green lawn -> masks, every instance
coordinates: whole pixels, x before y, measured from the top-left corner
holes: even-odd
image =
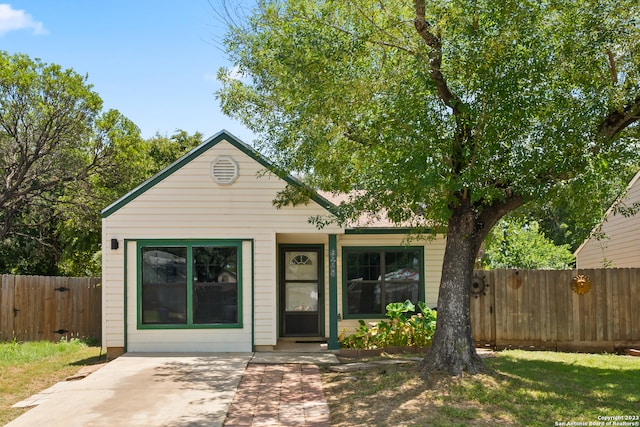
[[[74,374],[84,366],[98,363],[104,360],[104,356],[100,358],[100,347],[89,346],[79,340],[72,340],[68,342],[53,343],[49,342],[9,343],[0,343],[0,425],[4,425],[27,410],[10,407],[15,403],[20,401]]]
[[[494,425],[517,426],[536,426],[585,425],[608,422],[602,417],[623,417],[617,419],[640,427],[640,357],[544,352],[505,351],[497,353],[497,357],[485,360],[487,372],[479,375],[441,378],[429,386],[417,377],[418,367],[417,362],[401,365],[373,368],[346,374],[328,372],[324,374],[325,391],[331,408],[333,424],[337,426],[367,425],[372,426],[485,426]]]
[[[326,372],[323,377],[325,392],[331,408],[333,426],[485,426],[494,425],[517,426],[557,426],[564,424],[608,422],[602,417],[624,417],[614,422],[625,421],[640,426],[640,361],[638,357],[545,352],[505,351],[497,353],[497,357],[485,360],[487,372],[480,375],[441,379],[428,386],[417,377],[418,366],[416,362],[401,365],[383,366],[346,373]],[[55,343],[0,343],[0,426],[22,414],[25,409],[13,409],[11,405],[58,382],[75,373],[83,366],[98,363],[100,350],[78,341]]]

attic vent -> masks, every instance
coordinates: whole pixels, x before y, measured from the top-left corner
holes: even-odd
[[[222,185],[231,185],[238,177],[239,171],[238,164],[229,156],[220,156],[211,163],[211,175],[217,184]]]

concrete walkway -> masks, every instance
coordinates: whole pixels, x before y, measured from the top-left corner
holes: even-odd
[[[51,426],[56,427],[142,426],[187,427],[210,426],[330,426],[329,410],[323,393],[318,364],[339,363],[334,355],[329,353],[310,354],[272,353],[214,354],[142,354],[128,353],[112,361],[83,379],[61,383],[23,402],[22,406],[35,406],[6,426],[13,427]]]

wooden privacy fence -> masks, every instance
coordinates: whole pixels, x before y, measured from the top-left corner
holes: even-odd
[[[99,278],[80,278],[0,275],[0,342],[13,340],[22,341],[32,341],[41,340],[58,341],[62,338],[90,338],[101,339],[101,290]]]
[[[477,345],[488,345],[500,348],[509,347],[519,347],[569,351],[600,351],[613,352],[620,349],[640,346],[640,269],[591,269],[554,271],[538,270],[475,270],[471,296],[472,329]]]

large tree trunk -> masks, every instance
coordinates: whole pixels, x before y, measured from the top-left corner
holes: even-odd
[[[459,375],[464,371],[471,373],[477,373],[483,367],[482,362],[475,350],[475,343],[472,336],[470,313],[470,291],[475,261],[479,248],[486,233],[478,233],[476,219],[471,210],[464,212],[455,212],[449,221],[448,226],[446,246],[442,270],[437,309],[437,322],[435,334],[430,348],[422,364],[423,376],[428,376],[431,371],[445,371],[453,375]]]
[[[470,290],[476,257],[484,239],[493,227],[505,214],[522,205],[523,201],[519,196],[513,196],[510,192],[504,201],[496,201],[489,205],[480,205],[481,211],[470,203],[468,198],[459,197],[460,205],[454,209],[448,223],[447,237],[438,300],[436,329],[431,346],[424,359],[421,366],[423,378],[428,378],[434,371],[443,371],[453,375],[460,375],[465,371],[473,374],[479,372],[483,367],[482,361],[477,354],[471,328],[470,301]]]

